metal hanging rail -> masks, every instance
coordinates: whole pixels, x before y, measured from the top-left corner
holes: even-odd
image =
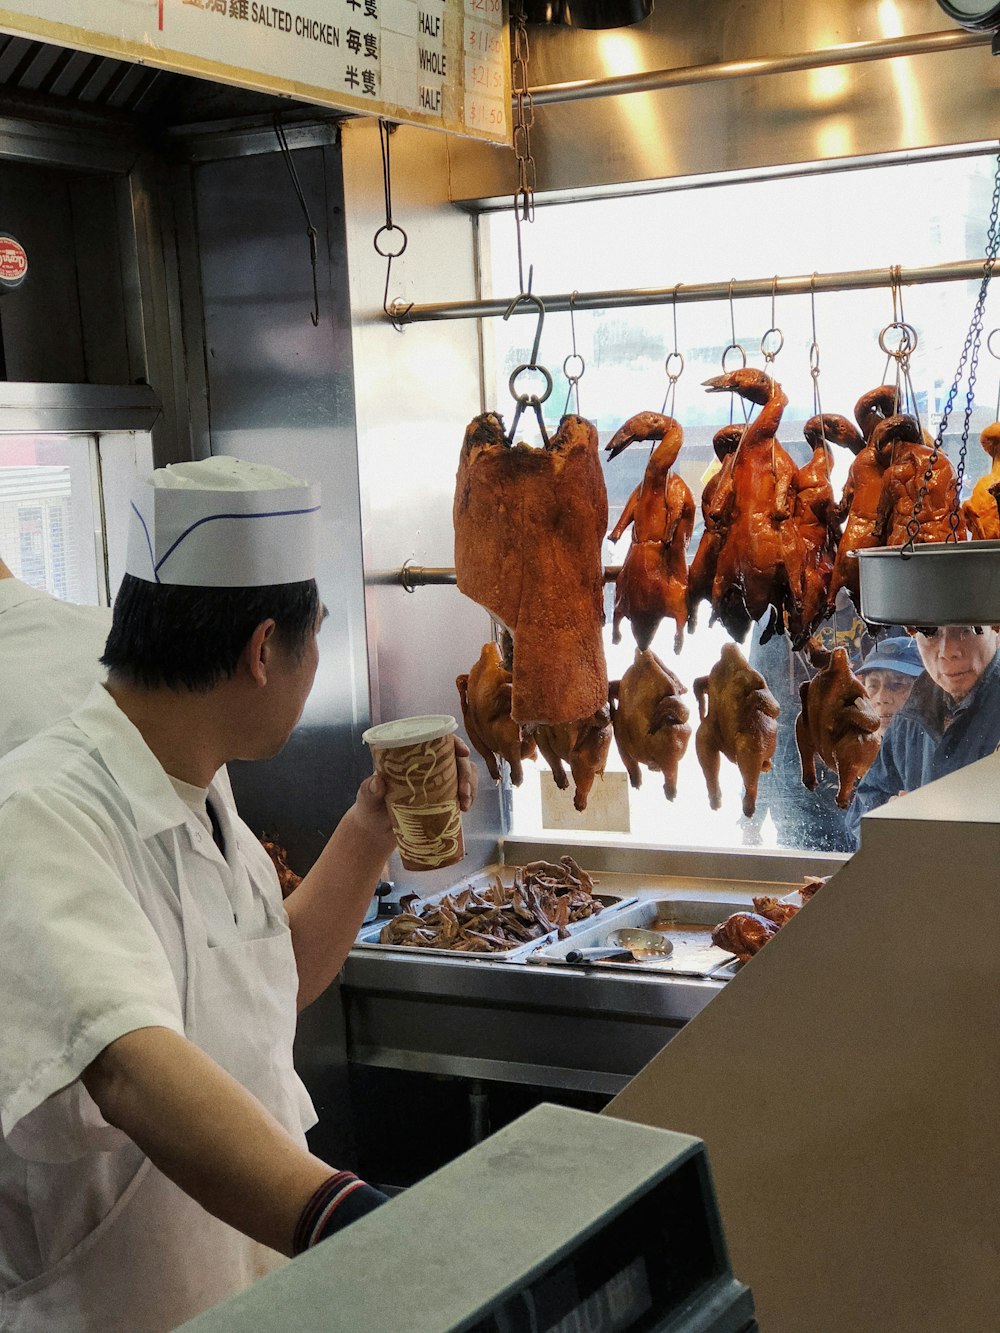
[[[456,572],[454,567],[425,567],[406,564],[400,569],[390,571],[381,577],[375,576],[370,582],[379,583],[400,584],[407,592],[411,592],[417,587],[425,586],[454,585],[456,581]],[[609,565],[604,568],[604,583],[615,582],[622,566]]]
[[[969,259],[920,268],[894,267],[833,273],[723,281],[662,288],[640,288],[552,294],[541,296],[546,312],[573,310],[638,307],[677,303],[807,294],[814,292],[857,290],[892,286],[975,280],[982,278],[985,259]],[[503,316],[510,305],[510,298],[420,304],[392,303],[390,313],[401,324],[444,320]]]
[[[842,44],[813,51],[782,56],[754,58],[710,64],[538,86],[529,90],[535,107],[544,105],[662,90],[680,86],[796,72],[833,66],[934,53],[991,44],[993,33],[956,29],[916,35]]]

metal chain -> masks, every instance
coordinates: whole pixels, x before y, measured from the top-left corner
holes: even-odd
[[[907,541],[902,549],[904,554],[912,553],[915,539],[919,532],[919,520],[933,477],[934,469],[941,451],[948,422],[967,362],[969,373],[959,459],[957,466],[952,510],[949,515],[949,542],[957,542],[960,519],[961,489],[964,476],[969,431],[974,404],[974,390],[983,325],[984,307],[1000,244],[1000,157],[998,154],[987,236],[985,264],[968,332],[923,476],[911,519],[906,525]]]
[[[530,133],[534,123],[533,99],[529,90],[528,69],[530,52],[525,10],[523,0],[512,0],[511,15],[513,30],[512,75],[512,90],[514,101],[513,145],[518,167],[518,183],[514,198],[515,216],[529,223],[534,220],[534,194],[536,186],[535,163],[531,152]]]

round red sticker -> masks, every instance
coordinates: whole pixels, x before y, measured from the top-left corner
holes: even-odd
[[[23,246],[14,238],[8,235],[0,235],[0,287],[9,288],[19,286],[26,276],[28,268],[28,258]]]

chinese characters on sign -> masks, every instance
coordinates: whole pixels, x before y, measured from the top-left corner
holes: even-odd
[[[510,59],[504,0],[288,0],[277,5],[254,0],[52,0],[15,0],[17,10],[0,9],[0,29],[74,46],[92,50],[270,92],[280,92],[302,100],[506,143],[510,142]]]

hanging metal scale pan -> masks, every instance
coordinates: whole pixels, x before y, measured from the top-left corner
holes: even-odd
[[[979,625],[1000,624],[1000,541],[968,541],[956,543],[920,543],[904,555],[900,547],[866,549],[856,553],[860,562],[861,616],[869,623],[920,626]]]

